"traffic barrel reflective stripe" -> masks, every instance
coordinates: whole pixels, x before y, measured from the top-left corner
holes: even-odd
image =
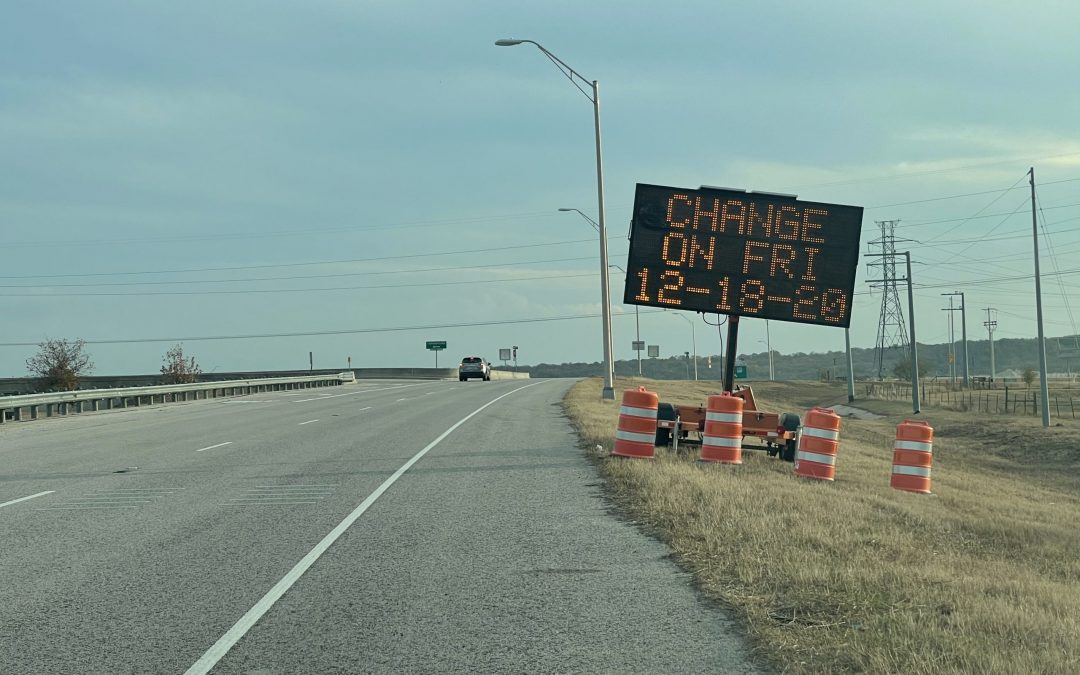
[[[644,387],[640,387],[636,390],[625,390],[623,395],[612,455],[626,457],[649,458],[655,457],[655,445],[658,402],[658,394],[649,391]]]
[[[620,415],[628,415],[638,417],[655,418],[657,413],[657,409],[643,408],[625,405],[621,405],[620,410]]]
[[[616,430],[616,439],[621,440],[643,443],[652,443],[655,439],[655,433],[640,433],[621,430]]]
[[[743,399],[725,392],[719,395],[708,396],[705,423],[702,433],[702,444],[700,454],[700,460],[728,464],[741,464],[742,435]]]
[[[794,473],[801,477],[831,481],[835,479],[835,467],[841,419],[833,410],[815,407],[807,413],[799,434],[794,466]]]
[[[926,442],[896,440],[894,445],[894,449],[903,450],[910,450],[924,452],[932,452],[932,443]]]
[[[897,426],[890,485],[895,489],[925,494],[930,494],[931,485],[932,449],[933,429],[927,422],[905,420]]]
[[[797,460],[801,460],[811,462],[816,462],[822,464],[835,465],[835,455],[831,455],[808,452],[798,451],[796,455]]]
[[[927,467],[901,466],[894,466],[892,471],[894,474],[898,474],[929,477],[931,473],[931,468]]]
[[[807,436],[836,441],[839,437],[839,430],[821,429],[810,427],[805,427],[802,432]]]

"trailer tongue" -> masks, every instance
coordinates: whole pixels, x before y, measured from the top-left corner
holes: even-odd
[[[743,449],[765,449],[770,456],[778,455],[785,461],[794,461],[796,446],[796,437],[800,424],[799,415],[792,413],[774,413],[758,410],[751,386],[739,386],[731,394],[744,400],[742,423]],[[707,411],[703,405],[683,405],[665,402],[659,402],[655,442],[657,446],[669,446],[674,438],[679,443],[700,443]],[[745,443],[747,438],[756,438],[758,442],[750,445]]]

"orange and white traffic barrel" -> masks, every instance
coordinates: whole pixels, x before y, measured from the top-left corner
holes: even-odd
[[[727,392],[717,395],[708,396],[700,456],[700,460],[730,464],[741,464],[742,434],[742,423],[744,400]]]
[[[658,394],[649,391],[644,387],[640,387],[636,390],[625,389],[622,400],[613,455],[625,457],[651,458],[655,456],[655,444],[658,406]]]
[[[890,486],[900,490],[929,494],[931,485],[932,448],[933,430],[927,422],[906,420],[897,426]]]
[[[836,459],[841,419],[832,409],[815,407],[808,412],[804,419],[800,432],[794,466],[794,472],[797,476],[822,480],[834,480]]]

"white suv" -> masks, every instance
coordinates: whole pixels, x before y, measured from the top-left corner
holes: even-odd
[[[470,356],[462,359],[459,368],[459,381],[463,381],[476,377],[488,382],[491,378],[491,366],[484,358],[475,356]]]

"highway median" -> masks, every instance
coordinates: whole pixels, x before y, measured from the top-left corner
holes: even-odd
[[[571,388],[563,407],[577,429],[583,449],[594,459],[620,512],[666,542],[706,596],[740,618],[755,656],[783,673],[889,672],[916,673],[1080,673],[1080,538],[1074,525],[1080,517],[1080,452],[1072,426],[1041,428],[1037,420],[934,410],[916,417],[899,401],[857,401],[850,405],[873,415],[843,416],[834,482],[795,477],[790,463],[747,449],[739,466],[698,462],[698,445],[656,449],[654,460],[611,457],[620,406],[601,399],[599,379],[587,379]],[[917,494],[889,487],[895,427],[905,419],[920,419],[934,427],[933,495]],[[803,414],[812,406],[847,403],[845,385],[813,382],[762,383],[752,385],[762,409]],[[643,385],[670,403],[698,404],[719,391],[720,383],[636,380],[616,381],[616,395]]]

